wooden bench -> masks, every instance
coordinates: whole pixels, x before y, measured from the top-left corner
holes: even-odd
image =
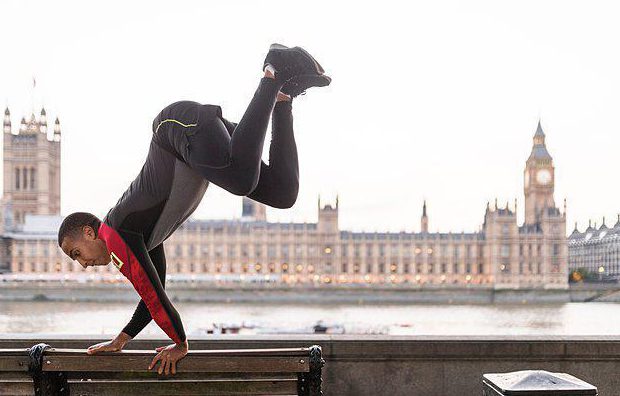
[[[53,349],[43,343],[28,349],[0,349],[0,395],[111,395],[115,396],[144,395],[301,395],[313,396],[321,395],[321,371],[324,364],[321,354],[321,347],[316,345],[306,348],[211,350],[190,351],[186,357],[177,364],[177,374],[168,376],[158,375],[156,370],[148,371],[148,366],[155,355],[155,351],[126,351],[86,356],[86,350],[76,349]]]

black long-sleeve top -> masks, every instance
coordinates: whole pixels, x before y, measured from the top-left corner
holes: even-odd
[[[153,319],[176,343],[186,340],[180,317],[165,293],[166,262],[163,243],[194,211],[203,198],[209,182],[186,164],[179,152],[185,143],[184,134],[168,129],[171,133],[164,139],[157,133],[160,126],[165,123],[179,129],[199,127],[201,122],[208,124],[208,117],[219,117],[231,136],[237,124],[222,118],[221,107],[212,105],[201,105],[199,114],[180,112],[173,114],[174,118],[161,119],[158,115],[153,124],[153,138],[144,164],[140,172],[116,204],[104,218],[102,228],[105,234],[119,234],[126,247],[114,246],[116,250],[128,250],[120,264],[113,257],[112,260],[133,285],[141,299],[131,319],[122,331],[133,338]],[[274,139],[286,139],[286,144],[276,145],[289,152],[294,152],[294,141],[292,137],[292,119],[290,102],[279,102],[274,111],[274,125],[287,133],[274,133]],[[248,197],[270,205],[275,203],[277,177],[261,177],[258,186]],[[147,275],[137,277],[125,270],[136,267]],[[261,175],[269,176],[269,166],[261,161]],[[279,151],[270,151],[270,161],[277,158],[281,162]],[[124,264],[129,260],[133,265],[127,268]]]

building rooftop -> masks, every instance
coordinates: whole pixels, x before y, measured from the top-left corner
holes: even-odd
[[[58,230],[64,218],[63,216],[51,215],[36,215],[26,214],[24,224],[19,226],[17,229],[8,231],[4,236],[16,239],[33,239],[56,240],[58,236]]]
[[[576,223],[575,228],[568,238],[568,242],[572,245],[579,244],[597,243],[620,238],[620,215],[618,215],[618,221],[611,229],[605,224],[604,220],[600,227],[592,227],[591,222],[584,232],[580,232]]]

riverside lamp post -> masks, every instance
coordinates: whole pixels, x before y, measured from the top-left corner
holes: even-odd
[[[602,281],[602,278],[605,271],[605,268],[602,266],[601,265],[598,269],[599,277],[599,281]]]

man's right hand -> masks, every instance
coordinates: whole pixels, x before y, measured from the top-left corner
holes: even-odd
[[[132,338],[127,334],[122,332],[112,340],[100,343],[90,346],[87,350],[87,354],[91,354],[90,355],[102,352],[112,352],[121,351],[127,343]]]

